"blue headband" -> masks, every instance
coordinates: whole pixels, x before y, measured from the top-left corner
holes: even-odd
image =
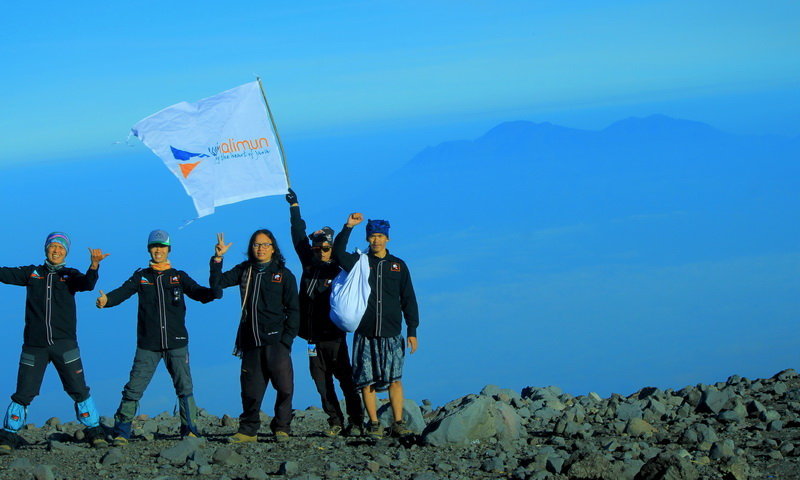
[[[368,220],[366,228],[366,235],[368,240],[370,235],[375,234],[384,234],[388,239],[389,235],[390,223],[385,220]]]

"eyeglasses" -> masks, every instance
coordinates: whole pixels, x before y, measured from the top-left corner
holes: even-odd
[[[328,252],[332,249],[331,248],[330,246],[311,246],[312,250],[320,250],[323,252]]]
[[[253,243],[252,246],[252,248],[257,250],[258,248],[263,247],[265,248],[274,245],[271,243]]]

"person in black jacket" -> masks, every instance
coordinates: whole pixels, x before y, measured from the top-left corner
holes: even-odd
[[[222,268],[223,256],[232,244],[225,244],[223,234],[218,234],[215,253],[210,262],[210,286],[216,291],[238,284],[241,297],[241,313],[234,353],[242,359],[240,379],[243,409],[237,433],[228,438],[229,443],[256,442],[260,423],[260,409],[267,385],[271,381],[276,391],[275,414],[270,425],[276,441],[283,442],[289,439],[292,416],[292,399],[294,386],[292,361],[290,356],[292,343],[298,332],[299,324],[299,310],[296,280],[291,271],[286,268],[284,258],[271,231],[263,229],[252,233],[248,247],[248,260],[223,273]]]
[[[181,423],[180,436],[199,436],[196,424],[197,409],[193,395],[193,384],[189,365],[188,334],[185,324],[186,307],[183,295],[206,304],[216,297],[212,289],[198,285],[186,272],[174,269],[168,259],[171,248],[169,236],[164,230],[155,230],[149,234],[147,246],[151,258],[148,268],[136,270],[131,277],[118,288],[105,295],[101,289],[97,304],[98,308],[114,307],[137,293],[139,298],[137,329],[137,346],[129,381],[122,390],[122,399],[116,414],[112,441],[115,446],[127,445],[131,432],[131,423],[138,409],[139,401],[152,378],[159,363],[163,359],[172,378],[178,400]]]
[[[330,319],[330,297],[332,280],[342,271],[332,257],[333,230],[326,226],[306,237],[306,223],[301,217],[299,204],[295,192],[290,188],[285,198],[290,205],[291,234],[294,246],[303,268],[300,284],[300,323],[299,336],[308,341],[310,373],[321,399],[322,406],[328,417],[329,429],[324,433],[328,436],[335,436],[343,431],[344,419],[335,390],[334,377],[338,380],[344,395],[349,422],[344,432],[345,436],[360,433],[363,420],[363,411],[360,397],[354,384],[345,332],[338,328]]]
[[[78,421],[86,427],[85,434],[89,443],[96,447],[107,446],[98,413],[86,382],[76,335],[76,306],[74,296],[76,292],[93,290],[98,278],[99,263],[109,255],[98,249],[90,249],[90,266],[85,275],[76,269],[67,267],[65,262],[70,246],[69,238],[63,232],[54,232],[47,236],[45,244],[45,264],[16,267],[0,267],[0,282],[27,287],[24,338],[17,380],[17,387],[5,416],[3,428],[0,432],[0,454],[10,453],[19,443],[18,430],[25,424],[28,406],[38,394],[47,365],[52,362],[58,372],[64,389],[74,401]]]
[[[374,438],[382,438],[383,430],[377,416],[376,392],[388,389],[394,420],[391,430],[393,436],[404,436],[412,433],[405,425],[403,418],[403,392],[401,378],[406,345],[401,334],[402,319],[405,318],[407,333],[407,344],[413,354],[417,348],[417,329],[419,322],[418,307],[408,267],[403,260],[390,254],[386,247],[389,240],[389,222],[382,220],[368,220],[366,236],[369,245],[368,259],[370,268],[369,283],[371,289],[366,310],[354,335],[353,369],[356,386],[361,389],[363,401],[370,420],[368,435]],[[334,241],[334,258],[345,271],[351,271],[361,257],[356,253],[347,253],[346,248],[352,229],[363,221],[361,213],[354,213],[349,216],[345,225]]]

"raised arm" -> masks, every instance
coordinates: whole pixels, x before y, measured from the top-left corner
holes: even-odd
[[[217,243],[215,246],[215,254],[210,261],[210,273],[209,280],[210,288],[216,292],[216,297],[221,299],[221,290],[234,285],[238,285],[241,277],[242,269],[237,266],[226,272],[222,273],[223,257],[233,243],[224,244],[224,233],[217,233]]]
[[[302,265],[307,266],[312,262],[313,256],[311,249],[309,240],[306,234],[307,224],[302,218],[296,193],[290,187],[289,192],[286,196],[286,200],[290,205],[290,219],[292,243]]]
[[[103,253],[101,249],[95,249],[89,248],[90,258],[90,265],[85,274],[80,273],[70,276],[68,282],[70,289],[74,292],[85,291],[89,291],[93,290],[99,277],[98,272],[100,262],[102,261],[110,255],[109,253]]]
[[[353,213],[349,215],[344,226],[335,238],[333,248],[333,257],[344,270],[349,272],[354,266],[358,260],[359,255],[356,253],[347,253],[347,244],[353,227],[359,224],[363,221],[363,215],[360,213]]]
[[[27,285],[28,279],[35,268],[35,266],[12,267],[0,267],[0,283],[22,286]]]

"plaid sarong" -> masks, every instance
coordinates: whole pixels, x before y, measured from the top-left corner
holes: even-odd
[[[355,332],[353,339],[353,351],[352,360],[354,383],[358,389],[374,384],[375,391],[385,391],[391,383],[401,379],[405,353],[405,343],[404,338],[401,334],[394,337],[365,337]]]

